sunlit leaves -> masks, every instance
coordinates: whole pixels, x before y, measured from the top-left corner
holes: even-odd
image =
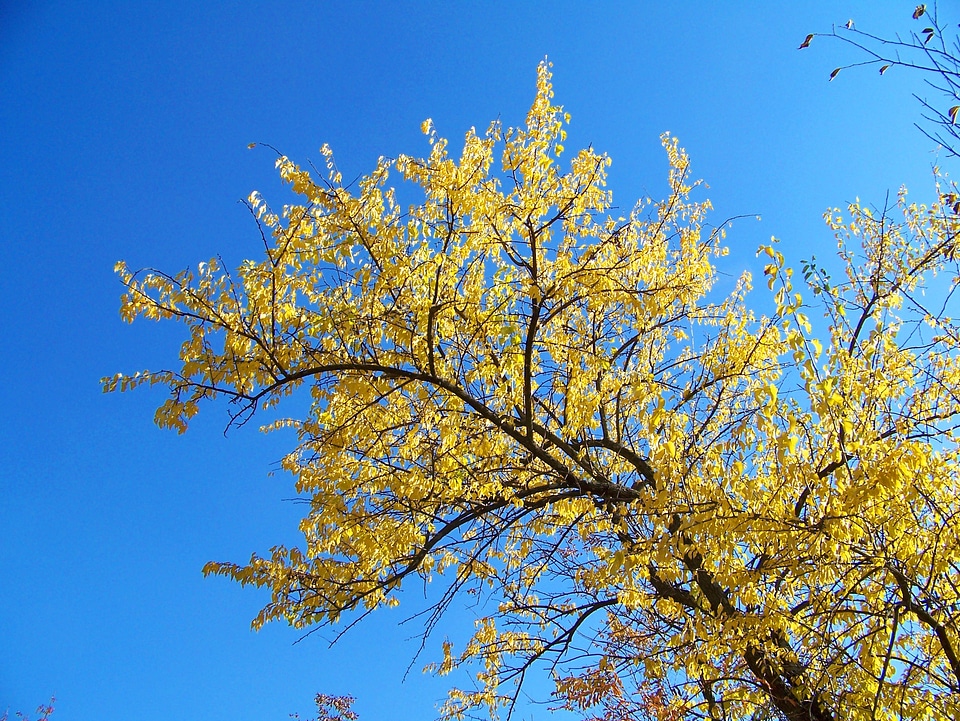
[[[413,577],[440,588],[427,629],[460,596],[476,600],[477,626],[445,644],[437,672],[471,667],[477,683],[452,692],[444,713],[457,718],[482,705],[492,714],[510,704],[518,684],[537,663],[553,671],[559,705],[585,713],[600,707],[611,718],[750,717],[773,710],[790,719],[818,719],[947,716],[956,711],[959,542],[955,518],[960,333],[949,314],[956,275],[957,192],[944,190],[930,208],[907,203],[875,212],[858,204],[826,217],[838,238],[839,280],[813,259],[800,267],[813,307],[775,244],[760,250],[772,313],[758,317],[747,308],[750,274],[717,287],[722,233],[706,231],[707,201],[697,201],[688,159],[674,137],[664,134],[669,193],[616,216],[605,178],[610,159],[590,148],[571,153],[565,146],[568,117],[553,101],[549,65],[538,69],[536,97],[522,128],[469,130],[457,151],[425,120],[428,155],[381,158],[371,174],[345,186],[329,148],[321,149],[327,175],[321,179],[281,155],[276,167],[299,201],[275,211],[255,192],[247,202],[263,233],[263,257],[229,273],[214,260],[175,276],[116,268],[125,286],[121,317],[180,321],[187,330],[176,369],[106,379],[106,391],[159,382],[172,391],[156,421],[182,431],[204,401],[222,396],[239,424],[300,388],[313,405],[302,417],[271,425],[295,428],[300,442],[282,461],[307,504],[300,547],[276,547],[244,564],[211,563],[204,570],[269,590],[271,598],[253,624],[282,619],[300,628],[400,602],[399,589]]]

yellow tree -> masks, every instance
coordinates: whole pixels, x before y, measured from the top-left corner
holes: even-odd
[[[611,217],[606,156],[584,148],[563,164],[566,115],[553,103],[549,66],[539,67],[536,97],[522,128],[467,133],[457,160],[427,120],[428,157],[384,159],[354,187],[345,186],[326,147],[327,177],[316,178],[282,156],[277,169],[301,200],[274,213],[256,192],[249,201],[264,230],[264,256],[230,273],[213,260],[175,276],[117,268],[125,287],[122,317],[180,321],[189,333],[175,369],[104,379],[106,391],[159,383],[171,391],[155,420],[183,432],[203,401],[228,398],[237,423],[297,392],[313,402],[306,416],[273,424],[294,426],[300,442],[282,461],[310,506],[300,525],[304,543],[240,563],[211,563],[204,570],[270,591],[255,627],[279,618],[299,628],[338,621],[343,614],[396,604],[404,582],[431,578],[438,589],[428,629],[459,596],[479,597],[482,617],[463,644],[443,643],[436,671],[473,668],[476,682],[451,692],[443,713],[452,717],[509,707],[526,675],[538,669],[553,676],[559,706],[610,718],[756,718],[765,713],[794,720],[936,718],[960,714],[960,542],[957,522],[958,330],[949,313],[955,280],[956,197],[945,188],[930,207],[910,205],[903,194],[892,208],[829,213],[846,275],[836,282],[811,263],[802,268],[823,317],[812,317],[776,247],[762,248],[772,300],[768,317],[757,317],[746,305],[750,274],[720,294],[714,262],[724,253],[722,233],[703,230],[708,203],[694,201],[687,157],[672,137],[662,138],[669,165],[669,194],[663,201],[641,203],[626,217]],[[397,178],[414,203],[401,205],[389,181]]]

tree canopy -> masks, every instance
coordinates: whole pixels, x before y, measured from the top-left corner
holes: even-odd
[[[909,202],[906,192],[878,210],[858,205],[826,214],[836,236],[841,274],[804,262],[802,293],[776,244],[760,249],[769,296],[751,291],[751,274],[720,284],[715,261],[726,253],[722,230],[710,230],[686,154],[673,136],[661,138],[669,165],[669,194],[616,217],[605,181],[609,158],[588,147],[565,161],[565,112],[553,102],[550,66],[538,68],[536,97],[522,127],[468,132],[458,159],[428,121],[422,126],[431,146],[426,157],[383,158],[359,182],[344,184],[328,147],[323,178],[280,156],[276,168],[300,200],[275,211],[255,192],[248,201],[262,229],[263,254],[232,273],[214,259],[177,275],[116,267],[125,287],[122,317],[179,321],[189,334],[172,369],[104,379],[106,391],[161,383],[171,395],[156,413],[157,424],[183,432],[203,402],[227,399],[236,424],[296,393],[310,399],[309,413],[270,424],[295,428],[299,442],[282,461],[310,506],[301,523],[303,544],[238,563],[210,563],[205,570],[268,590],[270,598],[253,625],[281,619],[301,629],[339,621],[344,614],[396,604],[403,583],[433,580],[428,632],[457,599],[473,597],[482,616],[466,643],[444,642],[435,670],[474,669],[475,683],[451,690],[444,715],[502,712],[530,672],[552,675],[557,705],[602,718],[827,719],[941,718],[960,713],[960,527],[957,523],[960,330],[951,315],[957,278],[955,190],[942,183],[929,207]]]

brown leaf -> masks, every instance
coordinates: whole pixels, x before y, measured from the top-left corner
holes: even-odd
[[[926,12],[926,8],[925,4],[920,4],[916,6],[916,7],[912,15],[913,19],[919,19]]]
[[[799,49],[803,49],[809,47],[810,44],[814,36],[813,34],[808,34],[804,40],[798,48]]]
[[[956,105],[951,107],[948,111],[948,115],[950,119],[952,124],[956,124],[957,122],[958,112],[960,112],[960,105]]]
[[[881,67],[879,71],[881,75],[884,74],[885,71],[891,67],[891,64],[886,64],[882,66]]]
[[[842,69],[838,67],[831,72],[829,79],[831,81],[838,75],[841,70]]]

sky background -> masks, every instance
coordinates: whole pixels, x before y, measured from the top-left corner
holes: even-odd
[[[406,607],[373,615],[330,649],[331,631],[308,636],[275,624],[255,634],[248,626],[267,595],[200,572],[207,560],[241,561],[278,543],[295,543],[298,512],[290,477],[272,473],[291,438],[246,427],[224,435],[226,408],[207,407],[184,437],[154,428],[151,417],[164,396],[160,389],[103,395],[101,376],[169,365],[182,341],[178,327],[120,321],[115,261],[176,271],[220,253],[231,267],[258,253],[259,233],[239,200],[258,188],[268,200],[283,197],[269,149],[247,150],[249,142],[268,143],[299,162],[318,161],[320,144],[330,143],[346,179],[370,170],[378,156],[429,152],[418,126],[428,116],[455,147],[469,126],[519,125],[534,95],[536,64],[547,55],[554,64],[555,100],[572,115],[567,149],[591,145],[613,157],[609,185],[625,213],[640,196],[664,194],[668,166],[658,138],[666,130],[679,137],[716,208],[712,222],[743,214],[728,235],[727,271],[761,270],[754,250],[776,234],[789,261],[830,257],[835,247],[821,214],[856,199],[879,206],[904,183],[921,201],[931,198],[934,145],[912,126],[921,113],[910,92],[930,95],[916,75],[847,70],[828,83],[829,70],[855,57],[838,43],[816,40],[808,51],[795,50],[806,34],[854,19],[859,28],[886,35],[915,28],[911,2],[376,3],[290,2],[0,2],[0,701],[0,709],[31,711],[56,693],[56,719],[82,721],[202,719],[209,721],[281,721],[293,712],[310,717],[314,693],[353,694],[362,719],[431,719],[448,683],[422,675],[419,668],[439,656],[439,636],[403,680],[416,648],[417,621],[399,627]],[[518,718],[546,718],[546,707],[524,706]],[[957,2],[940,2],[942,17],[957,22]],[[471,623],[465,608],[450,623]]]

